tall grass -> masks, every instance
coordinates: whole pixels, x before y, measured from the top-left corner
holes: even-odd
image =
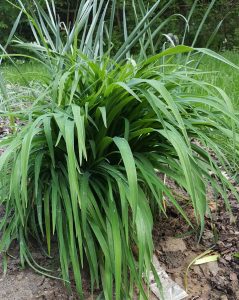
[[[67,286],[70,282],[70,271],[72,271],[79,296],[83,299],[81,272],[84,265],[89,267],[92,292],[96,286],[102,288],[105,299],[132,299],[136,286],[142,299],[147,299],[147,291],[143,289],[142,274],[146,277],[150,270],[155,271],[151,261],[153,250],[152,230],[154,217],[157,213],[166,214],[163,202],[164,198],[179,211],[188,223],[193,226],[172,192],[159,177],[159,172],[166,175],[188,191],[195,213],[196,227],[201,233],[204,225],[204,216],[208,208],[206,189],[209,184],[224,197],[226,205],[230,207],[225,190],[229,187],[237,198],[236,192],[221,172],[221,166],[229,172],[231,167],[227,159],[227,154],[237,149],[238,138],[235,129],[238,123],[231,101],[221,89],[197,80],[198,72],[189,66],[187,54],[193,52],[193,48],[182,45],[171,47],[157,54],[153,46],[154,36],[150,26],[171,2],[160,10],[156,10],[161,2],[157,1],[153,7],[147,10],[143,1],[138,1],[142,7],[142,15],[131,33],[126,33],[127,23],[124,17],[125,41],[121,47],[112,53],[112,38],[115,1],[112,2],[111,21],[105,31],[104,17],[107,7],[104,1],[82,0],[74,26],[61,32],[62,25],[58,20],[53,3],[46,1],[48,12],[44,11],[36,0],[34,10],[31,5],[29,10],[19,1],[20,8],[27,16],[35,38],[35,43],[17,42],[18,46],[27,51],[26,57],[30,58],[29,51],[33,53],[32,58],[48,69],[49,75],[45,90],[38,96],[32,91],[32,104],[23,111],[16,113],[25,119],[25,127],[0,143],[6,150],[0,158],[0,171],[6,175],[1,177],[0,200],[5,206],[5,214],[0,224],[2,232],[0,251],[6,252],[15,238],[19,241],[21,263],[30,265],[39,272],[52,276],[51,272],[38,265],[31,253],[30,241],[33,237],[50,255],[53,238],[57,239],[62,277]],[[213,135],[222,134],[229,145],[226,150],[214,141]],[[139,60],[134,60],[129,52],[137,43],[140,47]],[[222,57],[202,48],[200,51],[225,61]],[[195,85],[206,91],[205,95],[194,93]],[[209,148],[216,154],[217,160],[211,158]],[[14,116],[14,111],[3,114]],[[4,53],[1,58],[12,57]],[[211,171],[216,177],[210,177]],[[147,43],[150,38],[153,44]]]

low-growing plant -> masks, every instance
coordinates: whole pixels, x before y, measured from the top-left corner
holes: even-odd
[[[147,274],[151,270],[155,273],[152,261],[153,246],[152,233],[154,216],[159,213],[166,214],[164,200],[175,207],[188,223],[193,226],[186,213],[159,175],[164,174],[186,190],[190,197],[199,231],[203,230],[204,216],[207,211],[206,189],[209,183],[219,193],[223,195],[228,208],[229,204],[226,192],[227,187],[237,195],[230,183],[221,171],[230,169],[226,152],[237,151],[236,144],[238,140],[235,129],[238,123],[230,100],[221,89],[197,80],[198,71],[190,67],[188,54],[194,51],[201,51],[231,64],[218,55],[205,49],[195,49],[182,45],[171,47],[159,53],[154,53],[154,37],[157,32],[150,32],[150,25],[165,8],[158,12],[159,1],[148,11],[141,0],[142,17],[131,34],[127,33],[126,19],[124,14],[125,43],[116,53],[111,55],[115,0],[111,4],[111,22],[107,28],[104,23],[107,6],[104,1],[90,0],[81,2],[75,24],[68,29],[58,20],[54,5],[47,2],[48,12],[43,11],[40,5],[35,0],[35,9],[26,7],[19,1],[20,8],[27,16],[35,38],[35,43],[17,42],[18,46],[34,53],[24,55],[43,64],[48,70],[45,89],[39,97],[33,92],[29,106],[23,111],[13,111],[1,114],[20,117],[25,123],[21,130],[1,141],[0,146],[6,148],[0,159],[1,180],[0,201],[5,207],[5,214],[0,223],[2,232],[0,252],[7,252],[13,240],[19,241],[21,263],[30,265],[37,271],[52,276],[50,271],[38,265],[31,253],[30,246],[33,237],[50,254],[53,237],[57,240],[62,278],[68,286],[72,269],[79,297],[84,298],[81,275],[83,267],[88,266],[91,280],[91,288],[102,288],[105,299],[132,299],[136,285],[141,297],[147,300],[147,293],[143,288],[142,273],[147,284]],[[218,133],[228,141],[228,148],[224,149],[213,140]],[[141,55],[133,59],[129,50],[139,42]],[[205,96],[194,94],[191,88],[197,86],[206,91]],[[212,157],[207,149],[213,150],[217,160]],[[2,58],[9,56],[5,53]]]

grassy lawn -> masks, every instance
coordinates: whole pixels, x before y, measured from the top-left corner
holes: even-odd
[[[204,80],[210,83],[223,89],[230,97],[234,104],[236,108],[239,108],[239,101],[238,97],[239,93],[239,71],[234,69],[231,67],[225,64],[207,57],[204,57],[199,68],[204,71],[213,72],[204,76]],[[222,55],[235,64],[239,66],[239,53],[235,52],[226,52]]]
[[[4,65],[2,68],[2,72],[4,77],[7,82],[14,84],[25,85],[27,81],[28,82],[36,80],[44,81],[44,77],[47,76],[47,71],[41,64],[25,62],[21,63],[17,62],[16,66],[12,65]]]

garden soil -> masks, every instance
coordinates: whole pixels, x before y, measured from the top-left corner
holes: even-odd
[[[186,299],[194,300],[198,299],[205,300],[239,300],[239,259],[233,255],[239,251],[239,203],[231,196],[229,196],[231,203],[232,213],[227,212],[222,199],[215,199],[209,188],[208,197],[210,211],[206,219],[204,232],[199,243],[198,237],[178,214],[174,209],[168,209],[168,218],[159,218],[155,225],[154,232],[155,251],[160,262],[172,279],[181,286],[185,288],[185,281],[187,278],[187,291],[190,296]],[[186,273],[187,268],[192,261],[206,251],[211,249],[214,254],[219,254],[219,260],[198,265],[192,265]],[[172,183],[168,183],[180,199],[188,200],[185,192],[178,188]],[[189,208],[185,208],[188,214],[193,220],[193,210]]]
[[[215,199],[215,198],[209,187],[207,195],[210,209],[206,218],[204,232],[200,241],[198,236],[186,223],[178,213],[168,204],[166,204],[168,218],[160,216],[156,219],[153,233],[155,246],[155,255],[168,274],[176,283],[185,289],[185,280],[187,277],[187,291],[189,296],[185,300],[239,300],[239,259],[233,255],[239,251],[239,204],[233,197],[229,195],[231,203],[232,212],[227,212],[221,198]],[[0,300],[29,300],[33,299],[46,300],[52,300],[56,299],[63,300],[77,299],[73,286],[73,292],[67,291],[62,281],[49,278],[41,274],[36,273],[29,267],[22,269],[18,252],[18,246],[16,242],[8,254],[8,262],[6,275],[3,274],[3,263],[1,263],[0,272]],[[44,257],[40,250],[33,247],[33,257],[41,264],[57,271],[51,275],[58,276],[59,273],[57,255],[57,249],[52,255],[52,259]],[[192,265],[187,273],[186,271],[189,264],[197,257],[209,249],[220,255],[217,261],[210,262],[198,265]],[[174,183],[167,180],[167,184],[172,190],[179,202],[188,203],[188,197],[184,190],[174,185]],[[85,292],[85,300],[93,299],[90,295],[90,287],[87,272],[84,272],[83,284]],[[193,221],[193,210],[188,206],[183,207]],[[8,128],[4,128],[0,133],[0,137],[9,132]],[[4,210],[0,206],[0,218],[4,215]],[[157,299],[152,295],[149,299]]]

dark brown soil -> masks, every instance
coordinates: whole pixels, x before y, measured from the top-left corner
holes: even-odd
[[[193,265],[188,272],[188,300],[198,299],[205,300],[213,300],[217,299],[226,300],[235,300],[239,299],[239,259],[233,256],[239,251],[239,203],[231,197],[232,214],[227,212],[221,199],[216,200],[212,198],[212,194],[208,192],[208,199],[210,203],[211,212],[211,216],[206,218],[205,230],[200,242],[198,242],[195,232],[191,232],[191,229],[179,215],[172,209],[168,211],[169,219],[159,219],[155,225],[154,234],[154,238],[157,257],[167,272],[180,286],[185,287],[185,277],[187,266],[198,256],[210,248],[220,255],[218,261],[211,262],[199,265]],[[172,189],[178,193],[179,197],[185,197],[185,193],[171,182]],[[186,208],[188,214],[193,216],[193,211],[189,208]]]

